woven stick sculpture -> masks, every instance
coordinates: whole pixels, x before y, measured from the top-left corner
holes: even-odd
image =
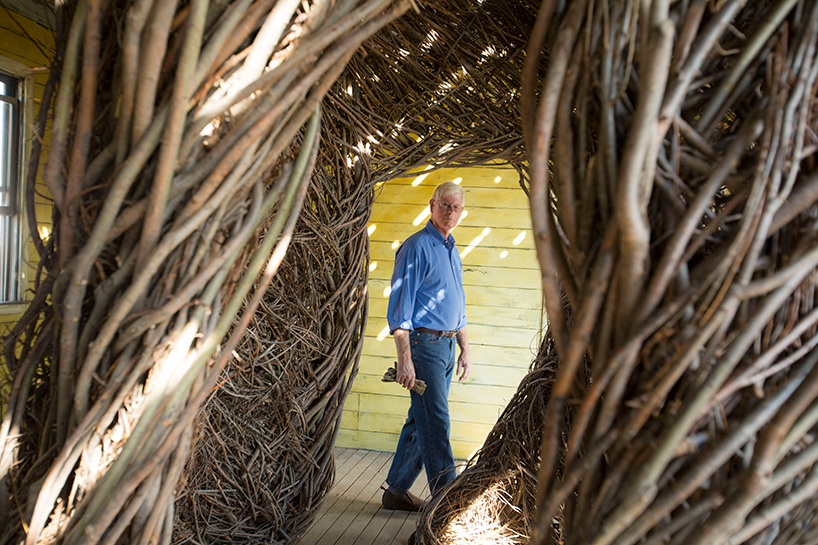
[[[170,541],[173,527],[173,495],[190,447],[194,421],[262,301],[289,244],[316,160],[320,137],[320,102],[362,41],[410,7],[410,3],[381,0],[337,3],[248,0],[212,3],[141,0],[131,3],[84,0],[64,5],[57,42],[62,55],[52,72],[51,88],[56,84],[51,145],[43,177],[54,200],[54,234],[46,241],[34,240],[42,252],[36,292],[27,312],[4,343],[4,357],[14,380],[0,434],[0,543],[98,543]]]
[[[818,259],[815,213],[818,196],[816,84],[818,73],[818,3],[813,1],[747,2],[545,2],[531,33],[522,89],[522,118],[530,160],[530,201],[549,323],[549,336],[533,372],[520,391],[541,376],[546,403],[532,404],[529,396],[515,398],[493,432],[510,444],[528,444],[523,455],[500,449],[491,439],[460,480],[433,500],[420,519],[421,543],[456,543],[457,520],[468,519],[483,493],[494,485],[503,489],[495,508],[497,531],[479,537],[505,543],[628,544],[809,544],[818,541],[818,362],[815,294]],[[524,419],[531,415],[546,415],[535,428]]]
[[[290,246],[277,274],[264,295],[236,349],[236,358],[225,367],[221,380],[199,415],[199,433],[185,470],[184,486],[177,499],[173,542],[224,543],[240,535],[242,543],[293,543],[305,532],[334,480],[333,448],[345,399],[355,376],[363,342],[367,308],[368,224],[374,193],[361,157],[342,145],[340,139],[347,131],[342,115],[329,100],[325,103],[321,151]]]
[[[476,462],[454,486],[433,500],[421,519],[420,541],[456,541],[452,528],[481,531],[468,506],[480,506],[504,542],[625,543],[815,543],[815,369],[814,250],[816,17],[815,1],[741,2],[505,2],[431,2],[363,45],[332,93],[348,133],[334,141],[341,148],[357,147],[364,169],[355,174],[373,182],[415,166],[482,163],[497,157],[515,164],[528,185],[551,329],[537,360]],[[186,4],[140,0],[128,8],[99,0],[86,0],[61,17],[62,72],[54,70],[45,103],[56,87],[54,131],[45,177],[56,203],[55,234],[46,242],[34,237],[43,264],[31,308],[3,347],[14,381],[0,435],[0,543],[47,541],[171,541],[172,494],[192,437],[190,424],[215,385],[226,388],[214,405],[243,396],[243,362],[265,362],[258,337],[239,338],[244,327],[263,331],[253,308],[277,303],[260,273],[273,244],[279,264],[308,182],[315,138],[301,129],[354,50],[375,30],[407,9],[407,3],[317,3],[294,17],[298,5],[268,0]],[[257,535],[295,540],[310,516],[291,518],[272,509],[274,521]],[[333,386],[324,406],[335,410],[348,381],[324,376]],[[325,489],[330,465],[319,455],[315,496]],[[256,296],[231,324],[252,285]],[[355,359],[354,349],[338,361],[336,372]],[[231,326],[231,336],[214,360],[211,356]],[[221,375],[234,350],[242,360]],[[307,393],[295,413],[314,401]]]

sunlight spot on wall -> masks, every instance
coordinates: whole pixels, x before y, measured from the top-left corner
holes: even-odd
[[[385,298],[386,297],[389,297],[390,293],[391,295],[392,290],[391,286],[387,286],[384,290],[383,294]]]
[[[463,180],[462,177],[458,177],[452,180],[453,183],[458,185],[461,184],[462,180]]]
[[[424,169],[425,173],[421,174],[415,178],[411,184],[414,188],[421,184],[426,177],[431,173],[429,172],[425,172],[433,168],[431,165],[427,165]]]
[[[49,237],[50,233],[48,226],[40,226],[39,229],[40,236],[43,240]]]
[[[427,218],[430,214],[430,207],[426,206],[424,210],[413,220],[413,226],[417,226]]]
[[[395,250],[400,246],[400,241],[398,240],[396,240],[392,243],[391,247],[394,251]]]
[[[372,272],[376,270],[379,262],[375,261],[369,264],[369,271]]]
[[[371,224],[368,226],[367,233],[368,231],[368,236],[371,236],[375,231],[377,227],[377,225],[375,224]]]
[[[504,250],[500,253],[500,258],[503,259],[505,259],[508,255],[508,251]]]
[[[416,177],[413,181],[411,185],[414,187],[416,187],[428,176],[428,172],[427,174],[422,174]]]
[[[526,234],[523,230],[512,242],[514,246],[518,246],[525,238]]]
[[[474,238],[468,247],[465,248],[460,254],[461,259],[468,255],[474,248],[482,242],[485,237],[490,233],[491,229],[487,227],[482,231],[482,234]]]
[[[502,179],[502,177],[500,176],[498,176],[494,178],[494,182],[495,184],[499,184]]]
[[[469,211],[465,210],[461,213],[461,215],[456,225],[457,226],[459,226],[462,221],[468,216],[468,212]]]
[[[384,340],[389,334],[389,327],[388,325],[377,335],[377,340],[380,341]]]

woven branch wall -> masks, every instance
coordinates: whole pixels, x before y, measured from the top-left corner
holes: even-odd
[[[341,138],[347,131],[327,101],[321,150],[298,222],[284,260],[236,348],[236,356],[224,370],[218,386],[198,416],[198,435],[185,470],[182,492],[177,496],[173,543],[294,543],[305,532],[334,480],[333,448],[344,402],[354,379],[363,341],[367,309],[368,222],[374,193],[360,156],[353,157]]]
[[[319,175],[311,176],[321,148],[321,101],[363,40],[410,8],[410,2],[382,0],[336,3],[267,0],[214,2],[80,0],[63,4],[58,17],[58,57],[42,103],[54,106],[51,146],[43,177],[54,200],[54,233],[44,242],[32,228],[41,263],[32,305],[4,343],[4,358],[14,378],[0,435],[0,543],[171,543],[174,525],[174,493],[188,455],[197,417],[206,398],[221,385],[230,395],[241,378],[221,373],[236,351],[242,364],[259,356],[252,336],[241,338],[260,306],[278,311],[282,322],[298,312],[286,313],[265,297],[293,236],[304,202],[309,223],[350,222],[333,236],[359,231],[368,216],[370,194],[358,176],[349,184],[334,155],[323,158]],[[299,392],[307,421],[318,430],[310,447],[321,464],[309,491],[319,499],[328,487],[333,423],[347,387],[346,371],[354,360],[363,319],[364,238],[355,235],[339,256],[328,253],[320,263],[321,284],[338,286],[289,304],[314,303],[304,320],[335,313],[339,322],[301,351],[308,353],[298,374],[313,374],[314,385]],[[265,538],[297,539],[312,511],[283,512],[272,498],[276,529]],[[308,237],[327,239],[325,231],[308,231],[295,236],[303,264],[317,265]],[[275,285],[306,287],[293,270]],[[279,426],[298,419],[298,406],[280,415]],[[318,502],[307,497],[291,504],[294,511]],[[354,303],[347,324],[337,308]],[[35,167],[26,188],[33,203]],[[258,330],[276,325],[256,322]],[[290,464],[271,470],[291,471]]]
[[[816,228],[817,166],[818,3],[813,1],[745,2],[544,2],[531,35],[522,86],[521,112],[530,166],[530,201],[550,330],[534,368],[474,463],[453,486],[434,498],[420,519],[419,542],[450,543],[479,539],[506,543],[629,544],[809,544],[818,542],[818,334],[815,298],[818,245]]]

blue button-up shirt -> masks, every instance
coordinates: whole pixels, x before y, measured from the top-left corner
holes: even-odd
[[[463,288],[461,259],[451,234],[446,240],[429,220],[424,229],[411,236],[397,249],[387,313],[387,319],[391,333],[396,329],[412,330],[418,327],[447,331],[460,329],[466,325],[465,306],[465,296]]]

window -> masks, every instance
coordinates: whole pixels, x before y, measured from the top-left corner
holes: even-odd
[[[0,314],[19,312],[25,299],[27,286],[28,232],[25,220],[23,182],[25,174],[26,143],[28,135],[25,128],[31,105],[25,101],[33,89],[33,79],[29,74],[28,67],[0,56]]]
[[[20,264],[19,223],[18,197],[20,169],[19,164],[19,109],[20,101],[18,95],[19,83],[17,78],[0,73],[0,240],[3,244],[0,248],[0,303],[16,302],[22,298],[19,274]]]

